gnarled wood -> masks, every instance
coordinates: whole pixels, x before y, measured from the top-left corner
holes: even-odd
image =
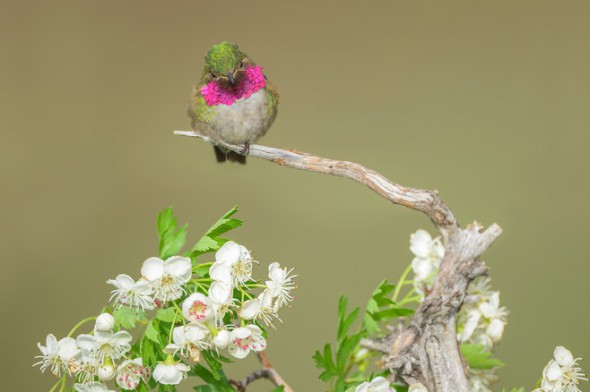
[[[298,169],[344,177],[360,182],[391,202],[425,213],[432,221],[444,238],[445,252],[438,274],[432,288],[406,327],[385,339],[390,344],[383,361],[394,375],[410,385],[419,382],[425,385],[430,392],[469,392],[465,368],[456,338],[455,317],[464,299],[469,281],[487,272],[487,266],[478,259],[501,233],[500,227],[494,224],[484,231],[480,224],[474,223],[463,229],[459,226],[451,210],[440,198],[437,191],[406,187],[393,182],[376,172],[356,163],[329,159],[301,152],[251,144],[247,155],[271,161],[280,165]],[[196,137],[210,141],[206,136],[192,131],[174,131],[178,135]],[[239,153],[244,151],[243,146],[221,142],[220,146]],[[364,346],[374,346],[383,352],[383,342],[364,341]]]

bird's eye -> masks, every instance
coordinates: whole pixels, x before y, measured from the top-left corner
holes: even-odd
[[[214,73],[210,73],[210,74],[212,78],[216,78],[215,74]]]
[[[243,68],[244,66],[243,62],[241,60],[240,64],[240,68]]]

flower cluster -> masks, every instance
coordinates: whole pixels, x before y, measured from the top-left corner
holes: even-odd
[[[369,381],[364,382],[359,385],[355,388],[355,392],[394,392],[396,391],[391,385],[389,381],[383,377],[379,376]]]
[[[110,390],[103,383],[114,378],[117,385],[124,390],[134,390],[139,384],[141,380],[148,381],[150,372],[148,368],[142,366],[142,358],[132,359],[128,357],[131,345],[132,336],[125,330],[114,332],[115,321],[112,315],[105,313],[97,317],[94,328],[93,334],[81,334],[76,339],[69,337],[58,340],[51,334],[47,336],[45,346],[37,344],[42,354],[38,356],[41,360],[34,365],[39,365],[43,373],[47,368],[55,375],[59,377],[63,372],[76,378],[78,382],[74,387],[78,391],[106,391]]]
[[[479,277],[470,283],[465,300],[457,317],[457,337],[460,343],[482,344],[486,349],[491,350],[494,346],[502,337],[506,323],[507,311],[505,307],[501,307],[499,298],[500,292],[490,290],[490,277]]]
[[[562,346],[558,346],[554,351],[554,358],[549,361],[543,371],[543,376],[540,387],[533,392],[580,392],[578,386],[581,381],[588,381],[578,364],[579,358],[574,358],[571,352]]]
[[[179,252],[184,244],[186,227],[178,228],[171,209],[167,209],[158,216],[158,230],[160,238],[160,257],[151,257],[144,261],[139,280],[123,274],[106,282],[114,287],[106,312],[97,317],[92,333],[60,339],[48,334],[45,345],[38,344],[41,354],[37,363],[42,372],[49,370],[60,379],[62,390],[66,384],[66,375],[74,378],[74,390],[81,392],[108,392],[112,390],[106,383],[112,382],[121,390],[133,390],[151,380],[164,385],[176,385],[186,378],[190,370],[205,356],[206,364],[214,369],[219,366],[220,350],[226,349],[230,356],[238,359],[245,358],[251,351],[258,352],[267,347],[265,326],[272,325],[272,321],[279,320],[278,310],[293,301],[292,290],[296,288],[292,271],[275,262],[268,267],[268,280],[259,284],[252,276],[252,266],[255,261],[245,247],[234,242],[219,238],[219,234],[238,226],[242,222],[231,217],[237,210],[232,210],[222,217],[188,253],[192,256],[169,255]],[[196,260],[201,254],[215,251],[215,262],[198,264]],[[141,334],[134,344],[132,335],[121,327],[138,330]],[[87,319],[78,324],[69,335],[82,325]],[[254,293],[253,289],[260,289],[261,293]]]
[[[410,236],[410,250],[415,256],[411,264],[415,276],[414,281],[414,286],[417,293],[423,294],[424,288],[430,289],[438,272],[442,258],[444,255],[444,247],[441,241],[440,237],[433,238],[427,231],[419,229]]]

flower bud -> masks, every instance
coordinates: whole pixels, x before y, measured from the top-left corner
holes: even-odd
[[[114,328],[115,324],[115,320],[113,316],[111,314],[107,313],[103,313],[97,317],[95,325],[95,331],[106,332],[112,332]]]
[[[224,349],[228,345],[230,338],[229,333],[227,330],[223,329],[224,330],[219,331],[215,337],[214,336],[213,342],[215,346],[221,349]]]

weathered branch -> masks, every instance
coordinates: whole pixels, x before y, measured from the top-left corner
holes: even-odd
[[[393,182],[376,172],[356,163],[329,159],[297,151],[280,149],[258,145],[251,145],[248,152],[250,156],[268,160],[283,166],[353,179],[370,188],[389,201],[425,213],[430,218],[443,237],[445,245],[445,253],[437,276],[432,288],[406,327],[388,337],[389,345],[384,362],[395,377],[401,379],[410,385],[419,382],[425,385],[430,392],[468,392],[468,386],[465,368],[456,339],[455,316],[463,302],[469,281],[487,272],[487,267],[478,259],[501,233],[500,227],[494,224],[484,231],[477,222],[463,228],[459,226],[451,210],[439,197],[437,191],[406,187]],[[174,131],[178,135],[196,137],[209,141],[207,137],[193,131]],[[225,148],[240,153],[244,151],[243,146],[220,143]],[[377,343],[366,340],[364,344],[368,346]],[[377,349],[384,351],[381,344]]]
[[[283,392],[293,392],[293,390],[284,380],[280,375],[272,366],[265,353],[263,352],[256,352],[257,356],[263,367],[262,369],[255,371],[251,373],[241,381],[230,380],[230,383],[235,386],[239,392],[245,392],[248,385],[254,381],[263,378],[267,379],[273,383],[277,387],[283,385]]]

